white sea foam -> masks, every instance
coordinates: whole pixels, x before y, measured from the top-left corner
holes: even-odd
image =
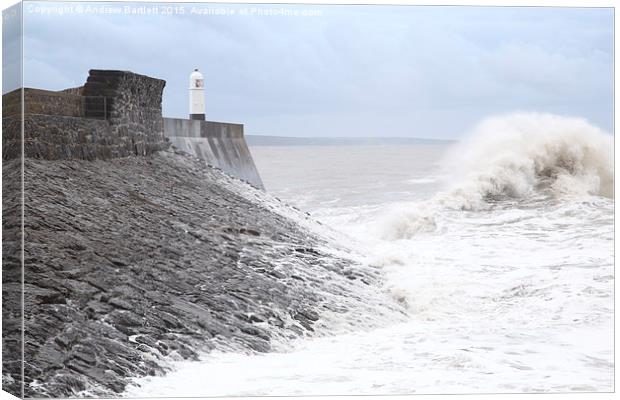
[[[418,178],[414,178],[406,180],[405,183],[413,185],[416,185],[429,184],[437,182],[437,178],[431,177],[416,177]]]
[[[290,351],[260,355],[214,353],[205,355],[201,363],[182,363],[168,376],[144,380],[128,394],[157,396],[364,394],[614,391],[613,302],[614,293],[613,216],[614,215],[612,138],[583,120],[542,114],[517,114],[488,119],[479,124],[466,140],[452,148],[425,146],[340,149],[268,148],[252,149],[266,185],[277,195],[309,211],[324,224],[316,225],[295,210],[283,208],[265,195],[250,193],[258,201],[320,233],[338,241],[344,253],[348,246],[365,255],[366,263],[382,268],[386,287],[378,288],[407,310],[406,321],[379,314],[376,301],[369,301],[355,330],[345,329],[333,334],[333,324],[320,324],[326,335],[294,343]],[[441,176],[436,182],[415,185],[414,193],[400,190],[409,180]],[[292,167],[283,171],[281,165],[287,156]],[[381,329],[367,329],[373,322],[380,322]],[[443,176],[451,170],[449,181]],[[323,166],[315,172],[312,165]],[[349,329],[355,321],[345,323]]]

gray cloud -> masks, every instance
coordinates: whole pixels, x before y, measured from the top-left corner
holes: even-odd
[[[612,9],[354,6],[289,6],[297,11],[310,8],[323,12],[319,17],[250,16],[207,16],[190,14],[186,4],[184,15],[169,16],[93,15],[78,14],[46,15],[25,11],[25,85],[53,89],[82,85],[90,68],[126,69],[165,79],[164,113],[169,116],[187,115],[187,75],[196,66],[206,73],[207,111],[209,119],[244,122],[248,133],[303,136],[386,136],[457,137],[482,116],[519,110],[544,111],[583,117],[609,131],[613,120],[613,13]],[[274,6],[214,5],[201,4],[198,9],[221,7],[233,9]],[[26,3],[47,5],[61,3]]]

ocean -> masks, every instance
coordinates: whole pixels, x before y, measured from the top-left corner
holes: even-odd
[[[255,146],[250,148],[268,192],[316,218],[327,237],[350,251],[357,260],[380,268],[385,284],[376,288],[384,300],[402,306],[406,313],[390,316],[374,298],[360,320],[343,323],[336,318],[322,317],[318,335],[283,344],[279,351],[262,354],[211,351],[198,362],[179,361],[168,376],[143,378],[127,394],[140,397],[159,396],[353,395],[373,394],[614,391],[614,254],[613,137],[578,119],[539,114],[518,114],[487,119],[457,142],[413,145]]]

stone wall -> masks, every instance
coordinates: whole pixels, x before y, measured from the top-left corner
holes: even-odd
[[[83,98],[75,92],[60,92],[29,88],[24,88],[24,112],[32,114],[58,115],[79,117],[84,115],[83,104]],[[3,117],[18,115],[21,111],[21,89],[17,89],[4,95],[3,96]]]
[[[163,120],[161,114],[161,101],[165,81],[124,71],[91,70],[87,83],[83,88],[73,88],[60,92],[56,92],[34,89],[25,89],[24,133],[23,137],[25,157],[54,160],[65,159],[82,159],[86,160],[105,159],[135,155],[146,155],[167,148],[168,144],[163,134]],[[5,103],[8,111],[3,117],[3,160],[15,158],[21,154],[20,89],[3,95],[3,110]],[[102,119],[102,105],[106,106],[104,115],[108,118]]]
[[[161,103],[165,81],[125,71],[99,70],[91,70],[88,79],[82,90],[83,96],[105,96],[107,100],[108,119],[115,135],[122,137],[130,136],[134,142],[136,154],[145,155],[164,148],[165,141],[163,133],[163,124]],[[87,102],[86,117],[90,112]]]
[[[134,155],[146,155],[160,148],[153,142],[144,141],[149,136],[127,130],[114,129],[106,120],[34,114],[26,114],[24,118],[24,157],[53,160],[83,159],[88,160],[103,160]],[[20,144],[20,117],[3,118],[4,133],[3,138],[3,159],[10,159],[18,157],[21,151]]]
[[[210,165],[219,168],[230,175],[234,176],[259,188],[264,188],[263,184],[244,137],[244,126],[240,124],[225,123],[210,121],[164,118],[164,134],[172,144],[179,149],[196,157]]]
[[[2,156],[3,160],[7,160],[21,157],[22,136],[21,133],[21,116],[12,116],[10,117],[3,117],[2,122]]]
[[[83,86],[78,86],[80,87],[69,88],[61,90],[60,92],[69,94],[78,95],[82,96]]]

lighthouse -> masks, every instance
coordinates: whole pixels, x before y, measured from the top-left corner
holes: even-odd
[[[190,119],[195,120],[205,120],[205,110],[204,87],[204,79],[202,74],[197,68],[190,74],[189,83],[189,99]]]

